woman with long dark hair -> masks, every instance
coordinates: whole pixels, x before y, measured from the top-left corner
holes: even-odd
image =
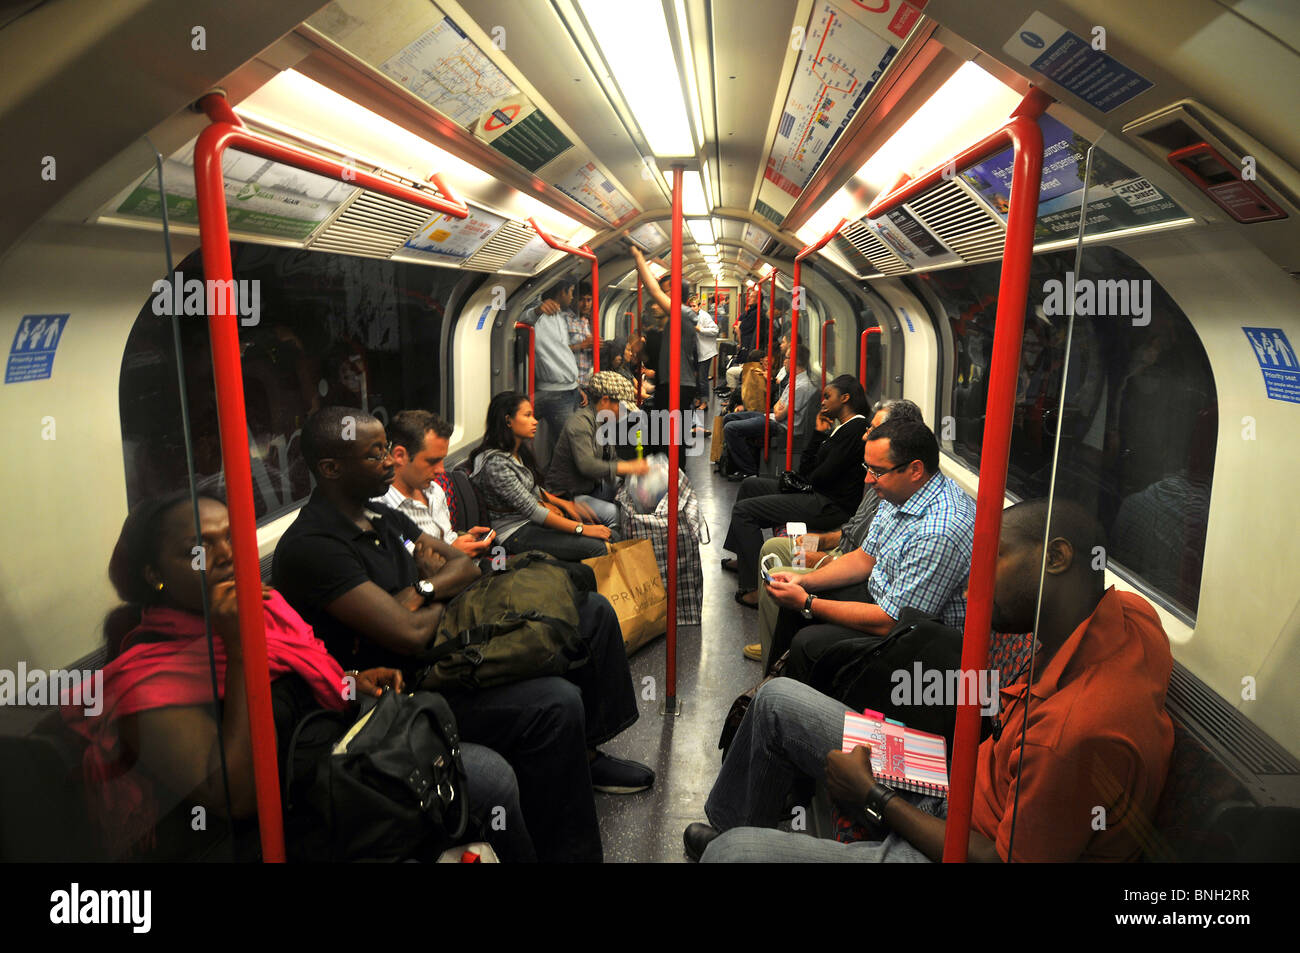
[[[489,523],[503,545],[511,554],[537,549],[563,560],[576,561],[605,554],[612,531],[584,504],[566,501],[546,491],[531,446],[538,427],[530,400],[514,391],[494,395],[489,405],[483,440],[470,454],[471,478],[479,489],[488,508]]]
[[[65,708],[71,727],[89,741],[82,764],[92,807],[112,855],[173,859],[201,840],[192,824],[198,808],[213,830],[221,830],[220,818],[234,822],[237,854],[255,844],[255,788],[228,512],[222,501],[206,495],[198,499],[199,531],[196,537],[193,505],[187,492],[141,502],[128,516],[110,561],[109,576],[124,604],[111,611],[104,624],[110,659],[103,671],[103,709],[95,718]],[[304,715],[318,709],[344,710],[357,695],[402,689],[402,673],[385,667],[345,674],[309,627],[277,592],[264,586],[262,600],[281,776],[290,735]],[[503,859],[534,860],[532,846],[523,823],[513,771],[498,754],[484,747],[466,744],[462,748],[472,815]],[[319,732],[303,731],[295,761],[293,778],[309,776],[316,759],[327,755],[337,739],[337,726],[318,718]],[[504,832],[488,831],[478,813],[502,804],[510,816]],[[208,642],[200,564],[205,569],[212,640]]]

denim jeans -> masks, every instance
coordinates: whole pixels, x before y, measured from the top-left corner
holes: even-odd
[[[797,833],[786,833],[771,829],[785,819],[786,798],[794,782],[803,776],[824,782],[826,754],[841,747],[846,706],[803,685],[780,677],[761,686],[740,726],[704,808],[712,825],[724,833],[709,844],[702,859],[706,862],[807,861],[882,862],[926,862],[925,856],[892,831],[884,841],[846,845]],[[927,813],[940,814],[942,799],[915,797],[901,793]]]
[[[479,744],[465,743],[462,747],[462,760],[466,773],[467,794],[471,817],[466,837],[476,837],[490,844],[502,862],[513,863],[536,862],[537,856],[521,809],[519,789],[514,771],[501,755]]]
[[[723,434],[726,450],[736,471],[754,476],[758,471],[764,432],[764,419],[767,415],[759,412],[741,411],[724,416]],[[779,436],[785,433],[784,423],[774,420],[770,425],[769,434]]]
[[[539,421],[547,422],[546,433],[546,456],[548,460],[568,419],[578,410],[580,404],[579,389],[564,391],[538,389],[535,394],[535,415]]]
[[[526,523],[503,541],[504,548],[513,555],[531,550],[539,550],[564,561],[575,562],[605,554],[608,550],[605,542],[592,537],[547,527],[532,523]]]
[[[616,613],[605,598],[592,592],[579,607],[579,634],[588,645],[589,661],[563,677],[540,677],[448,697],[464,739],[495,749],[511,766],[518,780],[519,802],[540,862],[601,862],[602,848],[586,752],[632,725],[639,713]]]
[[[619,510],[617,504],[613,502],[616,490],[608,481],[604,481],[595,488],[591,494],[578,495],[574,498],[575,502],[583,503],[594,511],[601,522],[612,530],[614,534],[612,540],[617,541],[619,537]]]

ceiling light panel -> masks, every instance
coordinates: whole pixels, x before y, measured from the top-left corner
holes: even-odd
[[[659,157],[695,156],[696,146],[678,77],[677,63],[660,0],[576,0],[603,58],[652,152]]]

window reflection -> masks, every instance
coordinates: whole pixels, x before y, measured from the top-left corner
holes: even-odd
[[[1073,250],[1037,256],[1033,261],[1017,389],[1007,488],[1022,499],[1047,495],[1056,430],[1063,426],[1058,491],[1086,505],[1099,517],[1110,538],[1109,560],[1132,573],[1189,614],[1196,611],[1217,432],[1217,395],[1205,351],[1182,311],[1147,272],[1116,248],[1089,247],[1079,279],[1150,282],[1149,312],[1139,317],[1076,315],[1063,421],[1058,419],[1067,322],[1048,301],[1052,281],[1064,282],[1073,265]],[[953,333],[951,452],[977,470],[980,461],[1000,262],[919,275],[937,295]]]

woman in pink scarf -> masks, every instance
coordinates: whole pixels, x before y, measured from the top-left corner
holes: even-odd
[[[199,497],[200,539],[196,539],[190,497],[184,493],[143,503],[129,514],[110,562],[109,577],[126,604],[111,612],[104,625],[110,659],[104,670],[103,711],[89,718],[78,709],[64,709],[72,728],[89,741],[82,765],[93,810],[114,856],[153,849],[162,800],[202,807],[208,816],[238,820],[256,817],[256,805],[228,514],[225,505],[212,497]],[[397,670],[381,668],[354,673],[350,680],[302,619],[275,590],[263,588],[267,651],[280,746],[300,716],[315,708],[344,709],[356,694],[377,695],[386,687],[402,691],[402,676]],[[487,801],[518,810],[513,774],[493,751],[464,746],[467,773],[500,778],[499,766],[509,773],[508,784],[497,784]],[[213,714],[214,679],[204,618],[201,577],[196,568],[200,546],[205,559],[220,726]],[[322,754],[332,738],[313,739]],[[515,859],[531,859],[530,842]]]

